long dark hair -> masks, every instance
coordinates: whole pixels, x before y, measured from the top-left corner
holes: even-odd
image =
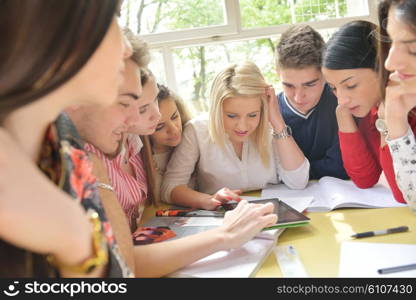
[[[143,144],[142,152],[144,159],[144,163],[146,171],[148,186],[148,204],[155,205],[160,204],[160,200],[157,196],[157,192],[155,192],[161,188],[156,185],[156,170],[154,161],[153,156],[153,144],[149,134],[141,137]],[[168,99],[172,99],[177,107],[179,114],[181,118],[182,128],[184,127],[185,123],[191,119],[191,116],[187,108],[181,99],[173,92],[166,86],[158,83],[157,85],[159,91],[157,95],[157,100],[159,104],[163,101]],[[141,81],[143,86],[147,82],[150,76],[154,77],[149,69],[143,71]]]
[[[328,69],[335,70],[347,69],[368,68],[375,70],[377,69],[376,58],[377,48],[377,42],[374,33],[377,27],[376,25],[370,22],[359,20],[361,21],[353,21],[345,24],[331,37],[327,43],[323,58],[323,66]]]
[[[381,68],[379,68],[380,88],[382,92],[383,100],[385,96],[385,87],[386,87],[389,75],[389,71],[384,68],[384,65],[389,53],[391,42],[389,36],[387,32],[388,16],[389,11],[392,6],[394,6],[395,12],[400,21],[408,25],[416,34],[416,1],[402,0],[381,0],[378,7],[379,30],[378,41],[379,41],[378,46],[379,49],[378,54],[378,62]]]
[[[73,76],[81,69],[96,50],[106,34],[119,7],[119,2],[114,0],[0,0],[0,126],[6,116],[15,109],[30,103],[54,90]],[[0,277],[42,277],[57,276],[54,270],[47,262],[43,255],[39,255],[14,246],[0,239]]]
[[[119,6],[119,1],[113,0],[29,0],[1,0],[0,6],[0,125],[8,113],[49,93],[72,77],[82,68],[98,47],[107,31]]]

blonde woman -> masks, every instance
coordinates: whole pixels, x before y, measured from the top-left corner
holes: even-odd
[[[161,188],[162,200],[169,203],[212,210],[223,203],[232,200],[240,201],[240,192],[264,188],[267,183],[277,184],[281,180],[289,187],[295,189],[304,189],[309,179],[309,163],[291,136],[291,130],[284,122],[277,105],[274,89],[267,84],[258,67],[253,62],[245,62],[241,64],[234,64],[226,68],[217,75],[212,84],[210,97],[211,101],[209,117],[199,117],[189,121],[185,128],[181,144],[176,148],[168,164]],[[195,171],[197,188],[193,190],[186,185]]]

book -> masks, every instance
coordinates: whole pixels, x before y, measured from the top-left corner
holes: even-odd
[[[341,208],[372,208],[395,207],[401,207],[407,205],[397,202],[394,198],[389,188],[384,186],[379,183],[371,188],[365,189],[360,189],[350,180],[343,180],[332,177],[323,177],[319,180],[310,182],[304,190],[291,190],[282,184],[274,185],[268,185],[261,193],[262,197],[274,197],[313,196],[313,200],[306,210],[310,212],[328,211]]]
[[[309,224],[310,219],[306,216],[281,200],[277,198],[268,198],[266,199],[252,200],[251,203],[255,203],[264,204],[270,202],[274,204],[274,209],[273,213],[278,214],[278,219],[277,223],[271,226],[265,228],[262,230],[267,230],[291,227],[302,226]],[[229,202],[223,204],[219,209],[215,211],[211,211],[198,209],[187,209],[175,208],[164,210],[160,210],[156,212],[156,216],[165,218],[181,216],[184,217],[223,217],[226,211],[234,209],[238,203],[234,202]]]

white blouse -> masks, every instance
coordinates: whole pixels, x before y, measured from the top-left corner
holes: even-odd
[[[392,157],[396,181],[402,193],[405,200],[415,214],[416,212],[416,145],[415,136],[410,128],[405,136],[392,140],[385,139],[389,147]]]
[[[259,153],[251,141],[244,142],[242,152],[242,159],[240,160],[235,152],[231,142],[227,139],[224,150],[210,139],[208,128],[208,121],[206,117],[199,117],[188,122],[185,127],[181,144],[176,147],[168,164],[161,188],[161,200],[169,203],[171,191],[178,185],[187,185],[194,171],[195,171],[197,190],[204,193],[213,194],[224,187],[246,191],[262,189],[269,183],[276,184],[282,180],[289,188],[302,189],[307,185],[309,177],[309,162],[306,158],[299,168],[289,171],[283,169],[280,164],[278,156],[274,154],[271,133],[268,143],[263,146],[269,148],[270,162],[268,167],[264,167]]]

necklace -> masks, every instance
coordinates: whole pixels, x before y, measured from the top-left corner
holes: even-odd
[[[153,159],[154,165],[154,167],[158,174],[162,176],[163,178],[164,172],[164,171],[160,169],[155,159]]]
[[[168,152],[158,153],[154,155],[153,156],[153,166],[159,175],[163,177],[165,172],[166,172],[166,167],[170,157],[171,153],[170,151]],[[163,167],[164,165],[164,169],[159,166],[159,162]],[[157,157],[158,159],[155,158]]]
[[[159,175],[163,177],[164,174],[166,172],[159,167],[157,162],[156,159],[153,158],[153,164],[154,168],[157,172]]]

